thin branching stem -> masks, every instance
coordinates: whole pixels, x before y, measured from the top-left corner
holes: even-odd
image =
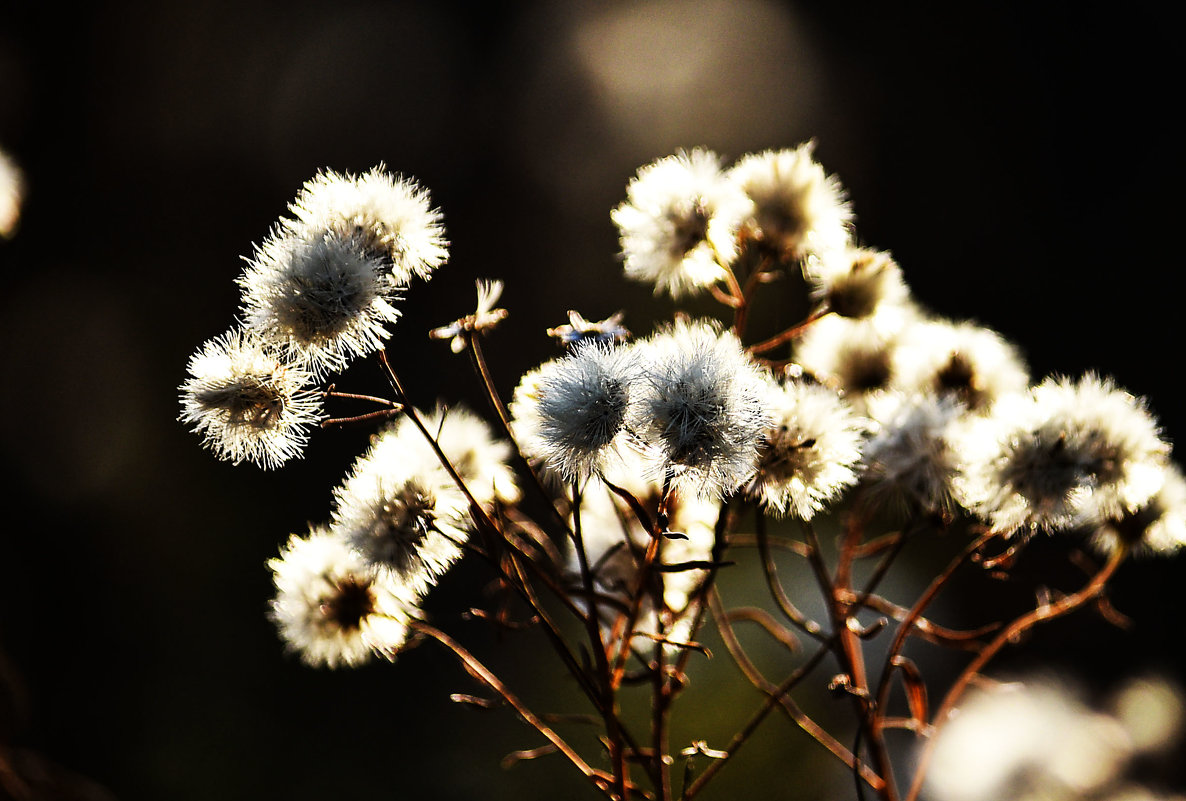
[[[973,679],[1007,644],[1017,642],[1021,636],[1039,624],[1064,616],[1082,607],[1097,598],[1105,591],[1107,583],[1128,554],[1128,547],[1123,545],[1115,549],[1103,567],[1077,592],[1067,596],[1052,604],[1042,604],[1015,620],[998,634],[962,672],[950,688],[932,719],[936,732],[940,729],[960,700]],[[921,789],[937,737],[932,735],[923,746],[910,790],[904,801],[916,801]]]
[[[801,709],[789,696],[767,680],[745,652],[733,628],[731,619],[735,613],[724,610],[719,594],[715,588],[709,594],[709,605],[727,650],[741,671],[754,687],[771,697],[775,697],[779,705],[792,721],[817,742],[839,759],[849,768],[857,771],[872,786],[880,786],[881,780],[869,767],[863,764],[841,743]]]
[[[460,660],[467,671],[501,697],[516,711],[521,718],[543,736],[603,793],[608,790],[609,777],[591,767],[541,718],[535,714],[499,679],[481,662],[458,642],[443,632],[424,622],[415,620],[410,623],[412,629],[431,638],[452,652]]]
[[[487,364],[481,342],[481,337],[470,331],[463,332],[471,357],[472,363],[482,383],[487,399],[499,420],[502,432],[507,436],[512,445],[512,450],[531,481],[532,486],[543,501],[559,531],[568,533],[569,529],[568,523],[556,508],[554,497],[545,487],[542,479],[535,467],[523,453],[515,436],[510,421],[509,411],[499,396]]]

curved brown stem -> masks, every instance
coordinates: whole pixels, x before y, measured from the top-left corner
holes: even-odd
[[[1019,637],[1040,623],[1061,617],[1083,606],[1103,593],[1107,582],[1127,556],[1128,548],[1123,546],[1117,548],[1096,575],[1079,591],[1052,604],[1041,605],[1020,617],[997,635],[964,670],[953,684],[933,718],[933,724],[937,731],[953,710],[972,680],[1008,643],[1016,642]],[[932,736],[923,747],[912,785],[905,801],[915,801],[921,789],[937,737]]]
[[[730,621],[731,613],[724,610],[718,593],[715,588],[708,594],[709,606],[716,621],[726,648],[739,668],[753,686],[769,696],[775,697],[778,704],[793,722],[851,769],[856,769],[870,785],[875,787],[881,785],[881,779],[867,766],[862,763],[836,739],[799,708],[789,696],[767,680],[748,657],[737,638]]]
[[[433,639],[455,654],[468,672],[500,696],[518,713],[521,718],[543,736],[603,793],[610,791],[610,780],[604,773],[593,769],[542,719],[536,715],[500,680],[472,654],[447,634],[424,622],[415,620],[410,623],[412,629]]]
[[[812,324],[832,311],[824,305],[812,313],[802,321],[761,342],[750,345],[746,348],[749,353],[755,355],[765,353],[777,347],[790,341],[798,336]]]
[[[771,554],[767,535],[765,514],[763,508],[758,508],[755,524],[757,543],[767,585],[778,608],[789,621],[817,640],[826,640],[819,623],[808,618],[791,602],[778,578],[776,565]]]

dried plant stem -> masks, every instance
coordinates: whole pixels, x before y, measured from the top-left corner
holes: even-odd
[[[877,703],[879,709],[885,709],[888,704],[891,674],[893,669],[893,660],[901,656],[906,640],[932,601],[947,584],[958,569],[997,535],[991,531],[983,534],[971,543],[947,565],[944,571],[934,578],[931,583],[901,622],[890,645],[878,682]]]
[[[829,308],[823,306],[812,313],[801,322],[788,328],[764,341],[747,346],[747,351],[754,355],[765,353],[778,347],[790,341],[798,336],[811,325],[831,312]]]
[[[614,790],[621,801],[626,801],[625,784],[628,778],[614,686],[608,661],[606,646],[601,637],[598,604],[583,538],[581,520],[581,494],[579,485],[574,480],[572,487],[573,524],[572,531],[575,551],[578,559],[581,581],[586,594],[589,610],[584,619],[589,644],[600,679],[600,691],[602,695],[600,709],[605,725],[614,777]]]
[[[794,606],[785,592],[777,575],[777,568],[772,556],[767,535],[766,517],[763,509],[758,508],[755,524],[755,530],[759,552],[762,562],[764,575],[773,599],[781,612],[792,623],[814,638],[822,641],[826,638],[819,623],[808,618]]]
[[[1040,623],[1062,617],[1092,601],[1103,593],[1109,580],[1128,554],[1128,548],[1122,545],[1113,552],[1106,563],[1082,589],[1052,604],[1041,605],[1018,618],[995,637],[963,671],[952,685],[933,718],[933,724],[937,731],[944,723],[963,695],[972,680],[1005,645],[1015,642],[1025,633]],[[904,801],[915,801],[919,795],[937,738],[933,736],[926,741],[919,758],[919,763],[909,792]]]
[[[863,778],[872,786],[878,787],[882,780],[821,726],[799,708],[789,696],[767,680],[748,657],[741,645],[732,626],[731,619],[734,613],[725,611],[715,587],[708,595],[709,605],[727,650],[742,672],[754,687],[774,698],[782,709],[794,723],[851,769],[858,770]]]
[[[464,332],[473,365],[482,383],[486,396],[500,423],[502,432],[507,436],[512,445],[512,451],[529,477],[538,495],[543,501],[559,531],[568,532],[568,523],[556,508],[553,496],[547,491],[537,470],[523,454],[512,428],[508,409],[499,396],[487,364],[481,344],[481,337],[468,330]]]
[[[727,755],[713,761],[704,772],[685,788],[680,801],[688,801],[700,792],[704,787],[737,753],[767,716],[779,703],[779,699],[786,695],[816,667],[831,650],[832,641],[821,644],[808,660],[768,693],[766,699],[745,724],[734,736],[723,752]],[[877,791],[883,784],[879,776],[869,776],[870,785]]]
[[[387,378],[398,398],[398,403],[402,404],[404,413],[421,433],[454,483],[465,496],[470,505],[471,512],[480,531],[486,534],[498,531],[483,508],[475,499],[447,456],[443,453],[435,437],[428,429],[413,406],[407,403],[407,395],[384,350],[379,350],[377,356]]]
[[[863,527],[863,518],[855,513],[847,525],[843,543],[840,549],[835,580],[830,576],[823,559],[821,546],[812,525],[805,520],[803,526],[810,548],[809,559],[828,604],[834,635],[834,652],[847,678],[847,689],[853,700],[862,731],[869,740],[874,764],[884,783],[878,793],[886,801],[896,801],[896,792],[892,778],[892,766],[880,732],[870,719],[878,713],[870,695],[860,639],[853,625],[856,621],[854,615],[863,601],[860,597],[855,605],[844,602],[844,591],[851,589],[853,553],[859,544]],[[900,544],[879,565],[869,583],[870,587],[876,586],[901,548]],[[871,588],[863,594],[871,594]]]
[[[542,719],[536,715],[500,680],[474,656],[455,640],[443,632],[422,621],[411,621],[412,629],[433,639],[455,654],[469,673],[482,682],[506,701],[524,721],[533,727],[542,735],[603,793],[609,789],[609,780],[604,773],[593,769]]]

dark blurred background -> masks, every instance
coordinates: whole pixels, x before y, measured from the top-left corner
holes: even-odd
[[[424,332],[472,310],[475,277],[503,277],[510,316],[490,340],[488,354],[505,398],[523,371],[557,352],[543,332],[576,308],[592,320],[625,308],[627,326],[642,334],[676,307],[621,276],[609,214],[636,168],[679,147],[709,146],[727,158],[815,138],[818,159],[848,187],[862,242],[894,253],[917,297],[940,315],[989,324],[1023,347],[1035,377],[1097,369],[1148,400],[1172,440],[1184,435],[1177,223],[1182,214],[1181,125],[1170,120],[1182,87],[1173,26],[1148,4],[873,4],[708,0],[633,2],[416,3],[201,0],[180,4],[129,0],[80,5],[0,2],[0,145],[24,171],[28,190],[17,235],[0,243],[1,453],[5,470],[0,545],[0,747],[23,774],[45,776],[46,797],[144,799],[504,798],[550,799],[591,796],[557,756],[501,771],[499,757],[540,742],[506,712],[483,714],[449,704],[448,693],[477,691],[446,654],[429,646],[359,671],[311,671],[286,654],[265,616],[271,577],[263,565],[289,533],[329,517],[330,489],[365,445],[365,428],[318,434],[303,460],[275,473],[215,461],[178,422],[177,388],[191,352],[230,325],[239,300],[233,278],[301,184],[321,167],[360,172],[381,161],[427,186],[453,241],[451,263],[409,293],[389,351],[419,402],[465,402],[485,412],[466,363]],[[1127,564],[1114,584],[1113,603],[1136,622],[1121,632],[1086,614],[1001,660],[1003,670],[1051,664],[1100,692],[1129,676],[1155,671],[1182,680],[1183,558]],[[497,642],[485,627],[458,620],[482,595],[485,572],[464,562],[428,600],[429,614],[535,698],[565,711],[583,711],[542,644],[527,634]],[[853,792],[815,746],[777,719],[706,797],[728,798],[764,785],[764,798],[848,797]],[[682,743],[706,730],[716,748],[757,702],[721,653],[694,682],[706,729],[680,722]],[[359,363],[338,382],[343,389],[382,390],[374,364]]]

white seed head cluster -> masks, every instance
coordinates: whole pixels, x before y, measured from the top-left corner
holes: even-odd
[[[322,418],[320,396],[312,387],[312,375],[298,367],[284,363],[275,350],[249,332],[235,329],[206,343],[188,362],[189,377],[180,387],[182,410],[180,419],[203,437],[203,443],[220,458],[238,464],[246,460],[265,468],[274,468],[300,454],[307,440],[307,430]]]
[[[396,429],[389,429],[376,437],[367,452],[355,462],[344,482],[334,490],[335,506],[330,530],[361,555],[367,563],[394,573],[400,581],[420,592],[424,591],[462,555],[462,545],[467,538],[469,502],[439,462],[407,447]]]
[[[551,362],[542,369],[539,385],[539,399],[536,409],[545,464],[569,481],[586,478],[599,468],[611,447],[625,432],[632,387],[638,385],[641,374],[630,347],[587,342],[577,344],[566,358]]]
[[[326,667],[357,666],[377,654],[391,660],[406,641],[409,621],[419,614],[417,593],[391,576],[377,572],[343,541],[320,527],[314,527],[306,537],[293,535],[278,557],[269,561],[268,566],[273,572],[276,593],[268,612],[290,650],[296,651],[306,664]]]
[[[679,319],[669,328],[636,345],[646,373],[631,413],[630,427],[674,469],[677,484],[698,495],[719,495],[731,492],[752,476],[757,463],[758,448],[769,422],[763,399],[766,385],[763,375],[731,332],[722,333],[712,324]]]
[[[287,357],[321,375],[342,369],[350,359],[377,351],[390,334],[386,326],[397,321],[399,313],[393,305],[399,289],[383,259],[366,251],[356,238],[331,231],[309,238],[287,235],[272,236],[259,247],[238,282],[242,288],[245,325],[283,350]]]
[[[771,150],[745,156],[729,170],[729,177],[740,185],[752,202],[752,211],[745,224],[747,232],[781,257],[799,260],[845,247],[850,242],[852,213],[843,188],[837,178],[828,174],[813,157],[814,143],[807,142],[794,149]]]
[[[306,441],[305,428],[320,418],[317,395],[304,386],[344,368],[350,360],[381,350],[399,313],[394,304],[413,277],[427,278],[448,256],[439,212],[430,208],[427,193],[413,182],[387,173],[379,166],[358,177],[324,171],[306,183],[290,207],[296,218],[281,217],[237,280],[242,292],[242,329],[206,344],[190,361],[190,379],[180,387],[183,408],[181,419],[206,436],[206,442],[220,458],[275,467],[300,452]]]
[[[1006,535],[1017,530],[1059,530],[1091,525],[1101,520],[1117,519],[1141,509],[1164,484],[1170,446],[1161,439],[1159,428],[1143,401],[1116,387],[1111,381],[1089,374],[1077,381],[1050,377],[1026,393],[999,399],[989,416],[970,425],[961,449],[967,461],[958,489],[964,504]]]
[[[388,172],[380,165],[358,176],[325,170],[306,182],[289,208],[296,219],[281,221],[286,228],[301,237],[320,236],[328,232],[359,240],[366,254],[386,258],[394,282],[404,286],[414,277],[428,280],[435,269],[444,263],[448,254],[441,213],[431,207],[428,193],[413,181]]]
[[[787,381],[781,384],[772,384],[765,397],[771,422],[765,433],[755,477],[747,488],[747,495],[763,502],[769,510],[779,515],[791,515],[803,520],[809,520],[838,498],[846,488],[856,483],[860,472],[863,444],[870,422],[855,414],[835,391],[819,384],[803,381]]]
[[[738,228],[749,207],[748,199],[737,184],[726,179],[721,170],[719,157],[710,151],[698,148],[661,159],[641,168],[627,186],[627,200],[613,210],[611,217],[619,230],[625,271],[628,277],[654,284],[656,294],[665,292],[675,297],[700,291],[727,277],[724,267],[736,257]]]

